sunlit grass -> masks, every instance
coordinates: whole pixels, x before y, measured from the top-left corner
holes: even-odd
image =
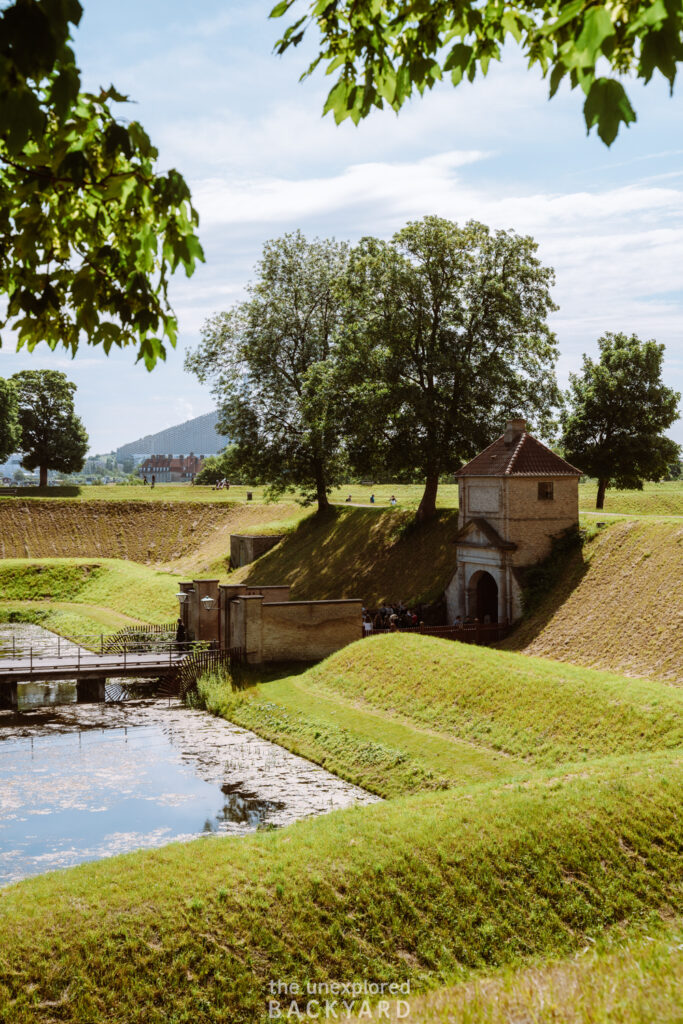
[[[683,766],[673,752],[598,761],[565,778],[546,774],[512,789],[496,782],[443,792],[425,793],[331,814],[251,837],[201,840],[128,855],[32,879],[0,890],[0,1020],[7,1024],[60,1019],[75,1022],[143,1020],[148,1024],[198,1021],[237,1024],[264,1020],[271,979],[300,983],[336,979],[411,980],[413,990],[543,956],[567,957],[607,930],[672,906],[680,899],[680,796]]]
[[[441,639],[399,633],[357,641],[302,674],[233,692],[228,680],[210,678],[199,685],[208,709],[331,768],[348,779],[385,796],[516,773],[518,764],[545,766],[621,753],[683,746],[683,691],[660,684]]]
[[[596,943],[594,939],[571,958],[482,977],[468,983],[441,989],[424,996],[401,998],[409,1005],[410,1019],[426,1024],[509,1024],[522,1021],[537,1024],[678,1024],[683,1018],[683,922],[678,918],[673,923],[651,920],[624,934],[624,929],[615,930]],[[387,1020],[405,1020],[405,1007],[394,1000],[388,1000]]]

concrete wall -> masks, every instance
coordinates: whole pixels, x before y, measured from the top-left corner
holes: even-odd
[[[232,568],[238,568],[254,561],[263,554],[278,544],[283,535],[230,535],[230,563]]]

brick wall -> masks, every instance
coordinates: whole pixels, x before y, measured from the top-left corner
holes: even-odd
[[[352,600],[266,603],[261,595],[241,595],[230,602],[229,625],[229,646],[241,648],[246,654],[247,661],[252,664],[283,661],[317,661],[362,637],[362,601]]]
[[[578,523],[578,477],[518,477],[473,477],[460,480],[460,507],[459,522],[461,527],[472,518],[483,517],[504,539],[515,543],[518,549],[511,554],[512,563],[519,566],[532,564],[546,557],[550,553],[552,537]],[[553,482],[553,500],[538,500],[538,482]]]

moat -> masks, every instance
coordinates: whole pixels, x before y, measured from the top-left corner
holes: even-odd
[[[376,798],[319,767],[224,720],[168,700],[142,699],[121,703],[77,704],[67,682],[48,688],[37,682],[25,691],[19,711],[0,711],[0,886],[43,872],[139,849],[202,837],[246,834],[259,828],[280,827],[301,818],[356,804],[373,802]]]

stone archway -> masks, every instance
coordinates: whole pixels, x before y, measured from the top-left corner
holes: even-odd
[[[487,622],[498,623],[498,584],[493,576],[487,571],[479,570],[470,578],[468,590],[468,608],[470,616],[477,618],[482,625]]]

